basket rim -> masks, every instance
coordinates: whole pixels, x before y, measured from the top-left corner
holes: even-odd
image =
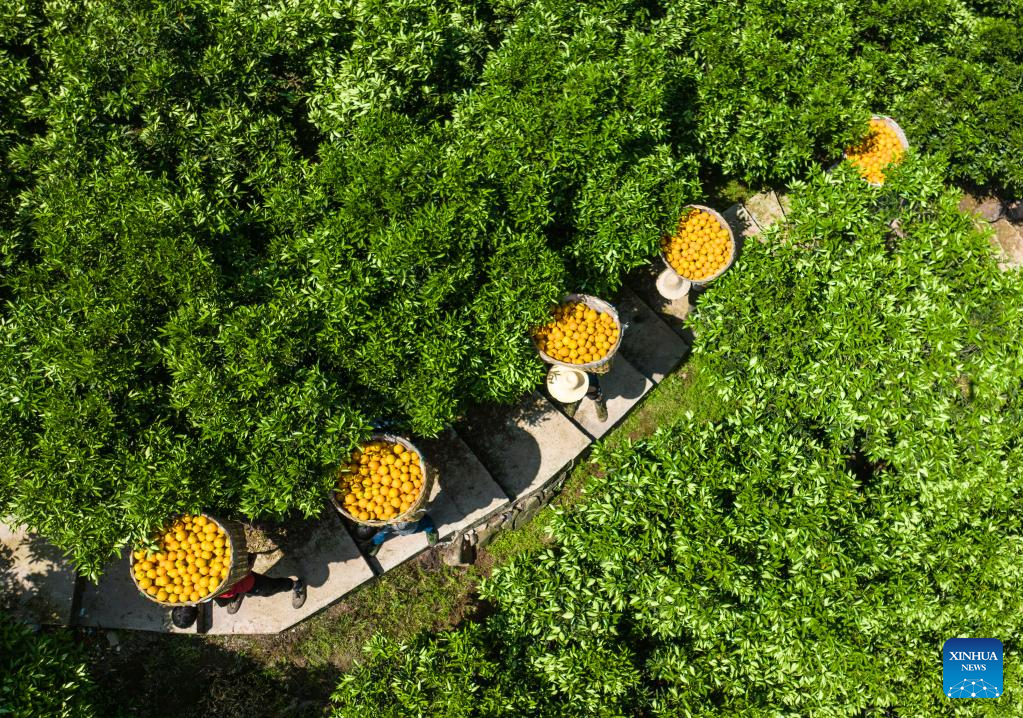
[[[584,372],[588,372],[606,365],[612,360],[620,347],[624,336],[624,329],[617,311],[611,303],[597,297],[580,293],[567,293],[556,307],[571,302],[582,302],[587,306],[601,312],[610,314],[618,330],[618,339],[605,356],[598,360],[582,364],[575,364],[555,359],[540,349],[535,338],[532,339],[533,344],[543,361],[548,364],[573,369]]]
[[[737,254],[737,245],[734,232],[723,216],[716,210],[708,206],[696,204],[688,204],[683,207],[683,213],[691,209],[704,211],[712,215],[728,232],[730,241],[728,262],[718,272],[706,278],[699,280],[694,280],[679,273],[669,262],[663,250],[660,253],[660,258],[667,268],[681,278],[688,281],[694,286],[703,286],[723,275],[734,264]]]
[[[889,116],[877,114],[872,114],[872,119],[878,119],[882,120],[892,128],[895,132],[902,145],[904,150],[909,150],[910,146],[908,140],[903,130],[896,120]]]
[[[903,130],[896,120],[889,116],[871,113],[871,119],[880,120],[884,121],[887,125],[893,129],[902,146],[904,151],[908,151],[911,147]],[[881,187],[884,183],[867,182],[867,184],[873,187]],[[848,153],[843,148],[842,159],[848,159]]]
[[[428,465],[421,451],[409,440],[403,437],[388,433],[376,432],[364,441],[360,442],[360,446],[373,441],[386,441],[399,444],[414,452],[419,458],[423,481],[419,496],[408,510],[389,520],[370,519],[364,521],[357,518],[344,509],[342,502],[337,500],[336,484],[329,492],[329,499],[334,508],[345,518],[357,524],[371,526],[385,526],[404,522],[421,509],[425,502],[432,487],[432,481],[429,477]],[[336,476],[340,471],[340,466],[335,473]]]
[[[135,563],[134,554],[134,549],[130,549],[128,553],[129,567],[129,575],[133,584],[140,594],[150,601],[159,605],[174,608],[180,606],[196,606],[210,601],[227,588],[227,583],[230,578],[230,574],[222,580],[215,590],[211,591],[207,596],[196,601],[178,601],[173,603],[165,601],[160,601],[140,587],[135,576],[133,569]],[[229,528],[225,525],[225,521],[205,512],[200,512],[191,516],[202,516],[215,523],[223,530],[229,544],[233,563],[237,554],[236,547]],[[175,521],[185,514],[176,514],[171,522]]]

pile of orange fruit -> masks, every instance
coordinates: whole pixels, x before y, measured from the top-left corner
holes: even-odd
[[[534,339],[538,348],[553,359],[569,364],[585,364],[601,360],[609,354],[617,344],[620,332],[618,324],[612,315],[592,308],[581,302],[565,302],[554,309],[552,320],[534,332]]]
[[[870,132],[857,146],[847,149],[845,153],[850,162],[856,167],[862,177],[873,184],[883,184],[885,178],[883,170],[889,165],[900,161],[904,153],[904,148],[895,129],[882,119],[873,118],[870,122]]]
[[[385,521],[391,520],[407,512],[419,498],[424,486],[423,466],[417,453],[396,442],[378,440],[364,443],[340,469],[336,497],[349,515],[360,521],[376,520]]]
[[[138,549],[133,552],[132,570],[137,586],[154,600],[171,604],[196,602],[220,592],[230,573],[231,561],[231,544],[225,531],[217,522],[202,515],[183,515],[155,539],[156,550]]]
[[[724,226],[710,213],[699,209],[694,209],[682,217],[673,236],[663,238],[661,246],[662,251],[670,266],[681,276],[692,281],[701,281],[712,277],[727,267],[732,253],[732,240],[728,229]]]

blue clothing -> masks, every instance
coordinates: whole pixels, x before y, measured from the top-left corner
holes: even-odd
[[[423,531],[428,532],[436,532],[436,528],[432,520],[428,514],[424,514],[417,522],[406,522],[393,524],[382,527],[372,538],[370,542],[373,545],[380,545],[393,536],[401,536],[414,534]]]

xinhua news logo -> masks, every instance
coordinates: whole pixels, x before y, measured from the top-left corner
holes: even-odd
[[[1003,692],[1003,648],[1000,640],[991,638],[953,638],[947,640],[943,647],[943,690],[947,698],[999,698]]]

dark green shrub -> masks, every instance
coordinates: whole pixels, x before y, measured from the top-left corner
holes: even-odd
[[[829,166],[864,128],[871,112],[892,115],[901,123],[914,147],[947,158],[950,177],[1017,193],[1023,190],[1023,159],[1009,149],[1020,146],[1023,129],[1016,110],[1023,98],[1023,57],[1018,23],[1004,7],[991,10],[1007,18],[987,17],[985,6],[972,11],[958,0],[830,3],[819,0],[754,0],[740,4],[717,4],[710,6],[693,43],[701,64],[696,132],[704,154],[729,174],[737,174],[752,182],[784,182],[802,175],[813,166]]]
[[[37,633],[0,612],[0,715],[12,718],[88,718],[97,714],[94,708],[94,687],[88,674],[84,657],[72,641],[62,633]]]
[[[703,154],[727,175],[738,175],[750,182],[779,182],[803,175],[810,167],[831,163],[864,130],[871,106],[858,83],[852,54],[858,51],[855,12],[850,6],[813,0],[756,0],[737,6],[726,2],[710,6],[693,43],[701,63],[696,120],[698,138]]]
[[[1012,149],[1023,144],[1023,126],[1017,109],[1023,102],[1023,38],[1017,19],[978,18],[969,33],[962,33],[954,55],[929,59],[907,84],[907,90],[892,99],[892,111],[903,120],[912,143],[923,151],[947,159],[953,178],[980,185],[992,185],[1018,195],[1023,189],[1023,163]]]

